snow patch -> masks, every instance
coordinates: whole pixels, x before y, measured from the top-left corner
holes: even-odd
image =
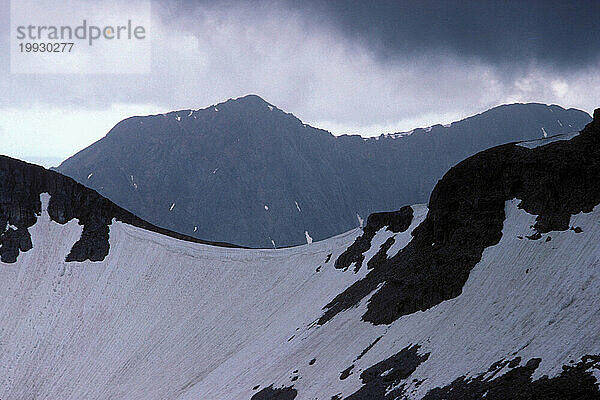
[[[308,231],[305,231],[305,235],[307,243],[307,244],[311,244],[313,243],[313,239],[312,238],[309,234]]]
[[[410,225],[406,230],[407,231],[397,233],[394,237],[395,241],[394,242],[387,252],[387,257],[391,258],[397,254],[401,250],[412,240],[412,232],[416,227],[422,223],[426,216],[428,211],[427,205],[423,204],[418,204],[410,207],[413,209],[413,218]]]
[[[597,297],[600,293],[598,278],[597,244],[600,239],[599,221],[600,207],[587,214],[582,213],[571,217],[571,225],[581,226],[589,235],[586,239],[570,231],[548,233],[552,238],[551,242],[518,239],[535,223],[536,217],[518,208],[519,200],[515,199],[505,202],[505,219],[500,242],[484,250],[481,260],[470,273],[461,295],[427,310],[402,317],[389,328],[389,336],[380,341],[379,348],[389,345],[391,338],[403,338],[392,345],[399,349],[421,340],[420,353],[432,352],[429,359],[418,367],[411,379],[428,379],[420,388],[410,383],[406,390],[416,389],[411,398],[420,398],[433,387],[445,386],[460,376],[473,376],[487,371],[489,366],[500,360],[519,356],[526,361],[536,356],[543,360],[533,376],[535,380],[546,374],[551,378],[562,371],[561,366],[586,354],[596,354],[600,349],[600,344],[589,340],[589,332],[597,332],[600,327],[597,308]],[[509,371],[505,369],[495,377]]]
[[[130,179],[132,186],[136,189],[138,189],[138,186],[136,182],[135,184],[134,177],[133,175],[132,175],[130,175]]]
[[[385,135],[387,137],[394,139],[406,137],[411,135],[415,132],[414,128],[413,130],[405,132],[393,133]]]
[[[360,216],[358,212],[357,211],[356,216],[359,224],[359,228],[361,228],[362,229],[364,225],[364,219]]]
[[[379,251],[381,246],[390,238],[395,236],[394,232],[387,230],[387,226],[384,226],[377,231],[371,241],[371,245],[369,249],[364,253],[364,260],[362,264],[363,267],[366,267],[371,258]]]
[[[537,139],[517,143],[518,146],[527,148],[531,149],[548,144],[553,142],[560,141],[569,140],[573,138],[578,135],[578,132],[570,132],[572,133],[560,134],[551,136],[547,138]]]
[[[596,383],[600,385],[600,370],[592,367],[587,371],[589,372],[593,375],[596,380]]]

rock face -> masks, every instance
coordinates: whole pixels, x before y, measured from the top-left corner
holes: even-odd
[[[372,240],[378,231],[383,228],[393,233],[403,232],[407,230],[413,218],[413,210],[410,206],[406,206],[395,212],[389,212],[375,213],[370,215],[364,228],[363,233],[346,251],[339,256],[335,263],[335,267],[339,269],[346,269],[354,263],[355,273],[361,268],[364,258],[364,254],[372,245]]]
[[[199,238],[256,247],[288,246],[306,243],[308,237],[320,240],[358,226],[357,214],[364,217],[374,212],[400,209],[403,205],[426,202],[436,182],[450,167],[466,157],[489,147],[509,142],[580,130],[590,119],[589,115],[577,110],[539,104],[517,104],[498,107],[448,126],[436,125],[430,128],[366,139],[356,136],[335,137],[328,132],[305,125],[297,118],[252,95],[200,110],[184,110],[161,115],[129,118],[119,123],[102,139],[62,163],[58,171],[97,191],[119,205],[154,224]]]
[[[520,360],[518,356],[511,361],[503,360],[491,366],[487,374],[483,373],[469,381],[459,378],[446,387],[433,389],[422,400],[462,400],[489,399],[493,400],[508,399],[561,399],[566,400],[589,399],[600,399],[600,392],[598,388],[598,382],[590,372],[600,366],[600,357],[587,355],[575,364],[565,365],[561,374],[550,379],[546,378],[536,380],[531,378],[542,360],[534,357],[519,367]],[[503,367],[508,367],[509,371],[493,380],[488,378],[490,372],[495,376]]]
[[[66,256],[66,261],[102,261],[109,252],[109,227],[113,219],[146,229],[162,233],[171,236],[198,242],[203,242],[197,239],[156,227],[142,220],[103,197],[93,190],[87,188],[70,178],[53,171],[4,156],[0,156],[0,260],[5,263],[15,263],[20,252],[28,252],[33,246],[29,230],[36,222],[41,210],[40,194],[45,193],[51,195],[47,211],[51,219],[62,225],[76,218],[83,227],[80,239],[74,243],[70,251]]]
[[[346,398],[348,400],[362,400],[392,398],[404,394],[404,387],[401,386],[391,391],[389,390],[390,384],[407,379],[416,369],[419,365],[427,360],[430,354],[418,355],[419,346],[412,346],[404,349],[395,355],[372,366],[361,373],[360,378],[364,386],[353,394]]]
[[[364,319],[375,324],[389,324],[401,316],[430,308],[443,301],[460,295],[471,270],[481,259],[484,249],[500,242],[505,217],[504,206],[509,199],[520,199],[519,207],[531,214],[537,215],[530,240],[539,240],[544,232],[569,230],[571,216],[582,212],[589,213],[600,201],[600,137],[599,110],[595,110],[595,121],[585,127],[579,135],[571,140],[554,142],[539,147],[529,148],[514,144],[507,144],[484,151],[456,165],[438,182],[431,196],[427,219],[413,231],[413,240],[391,260],[386,258],[369,264],[372,269],[364,279],[358,281],[328,304],[320,323],[324,323],[341,311],[357,305],[380,285],[386,283],[370,300]],[[349,260],[345,252],[336,262],[336,268],[347,268],[350,261],[360,263],[362,254],[356,254]],[[361,246],[364,234],[348,250]],[[571,227],[576,233],[578,227]]]
[[[259,391],[259,392],[252,396],[251,400],[291,400],[295,399],[297,395],[297,391],[291,387],[281,388],[274,388],[271,386],[263,389]]]

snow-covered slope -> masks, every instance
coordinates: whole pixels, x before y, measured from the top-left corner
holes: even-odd
[[[418,205],[370,216],[364,229],[302,246],[275,250],[258,250],[220,247],[167,236],[105,204],[103,216],[108,218],[108,252],[103,255],[84,247],[74,261],[65,261],[76,243],[102,244],[102,226],[94,215],[69,206],[63,197],[89,198],[89,189],[44,183],[26,186],[33,192],[4,194],[0,203],[0,222],[7,221],[0,242],[12,250],[0,267],[0,399],[390,399],[394,398],[435,399],[599,399],[597,380],[600,376],[600,123],[594,122],[575,138],[530,148],[508,144],[479,154],[452,168],[438,184],[428,206]],[[23,211],[6,199],[30,199]],[[60,193],[57,187],[69,187],[76,192]],[[23,217],[35,209],[33,221]],[[23,245],[13,243],[15,237],[24,240]],[[8,193],[10,184],[0,186]]]
[[[0,272],[2,282],[1,343],[0,362],[1,398],[15,399],[42,398],[90,398],[165,399],[178,398],[189,392],[205,392],[208,383],[214,383],[213,398],[230,398],[222,386],[228,381],[215,382],[214,372],[235,358],[250,351],[264,339],[271,345],[285,343],[300,328],[304,330],[319,314],[323,304],[355,279],[354,274],[344,274],[323,263],[330,252],[335,255],[354,240],[355,231],[327,241],[299,247],[274,251],[227,249],[182,241],[119,222],[110,225],[110,252],[103,262],[64,262],[71,245],[80,237],[82,229],[74,220],[64,225],[52,222],[45,209],[31,230],[33,249],[20,255],[16,263],[2,265]],[[252,389],[232,382],[238,394]]]

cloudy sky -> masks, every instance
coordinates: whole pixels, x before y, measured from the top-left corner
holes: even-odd
[[[10,73],[11,0],[0,0],[0,85],[0,153],[31,160],[43,158],[46,165],[65,158],[105,135],[112,126],[127,116],[160,113],[178,109],[198,109],[252,92],[312,125],[327,129],[336,134],[355,133],[367,136],[450,122],[485,110],[496,105],[514,102],[539,102],[579,108],[591,113],[600,103],[600,1],[588,1],[368,1],[189,1],[153,0],[150,33],[152,49],[151,74],[28,74]],[[137,0],[120,1],[117,12],[123,14]],[[73,0],[55,0],[56,6],[68,10]],[[96,16],[99,20],[110,20],[112,14]]]

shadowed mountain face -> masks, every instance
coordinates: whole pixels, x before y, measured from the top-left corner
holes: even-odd
[[[305,243],[308,238],[319,240],[358,226],[357,214],[364,217],[375,211],[396,210],[407,204],[426,202],[435,184],[448,168],[470,155],[495,145],[580,130],[591,118],[582,111],[538,104],[520,104],[501,106],[447,126],[436,125],[427,129],[417,129],[409,134],[395,134],[366,139],[356,136],[335,137],[326,131],[311,127],[254,95],[250,95],[201,110],[184,110],[161,115],[129,118],[116,125],[105,137],[62,163],[58,170],[154,224],[199,238],[258,247],[284,246]]]

